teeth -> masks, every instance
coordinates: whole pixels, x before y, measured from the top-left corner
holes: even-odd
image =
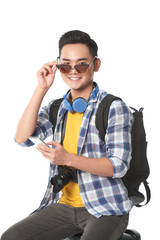
[[[72,80],[77,80],[81,78],[79,78],[69,78]]]

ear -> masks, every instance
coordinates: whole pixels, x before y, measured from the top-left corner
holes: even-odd
[[[101,60],[98,58],[96,58],[94,65],[94,71],[97,72],[98,72],[101,65]]]

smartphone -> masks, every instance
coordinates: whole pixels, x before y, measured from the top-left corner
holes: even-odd
[[[51,147],[45,143],[40,137],[34,137],[32,136],[28,138],[36,145],[40,144],[44,145],[48,147]]]

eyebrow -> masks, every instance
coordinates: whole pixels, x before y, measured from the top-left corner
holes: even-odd
[[[77,60],[77,61],[88,60],[87,58],[80,58],[78,59]],[[62,58],[63,61],[71,61],[71,60],[66,58]]]

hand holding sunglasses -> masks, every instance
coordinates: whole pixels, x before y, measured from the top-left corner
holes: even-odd
[[[39,86],[43,89],[49,89],[53,83],[55,76],[55,72],[56,74],[57,66],[56,68],[57,61],[51,61],[53,62],[49,62],[43,65],[37,73],[37,77]]]
[[[73,68],[79,73],[85,73],[94,61],[96,59],[96,55],[89,64],[84,64],[86,63],[81,64],[77,64],[74,66],[72,66],[68,64],[57,64],[56,66],[62,74],[66,74],[70,72],[72,68],[73,70]]]

